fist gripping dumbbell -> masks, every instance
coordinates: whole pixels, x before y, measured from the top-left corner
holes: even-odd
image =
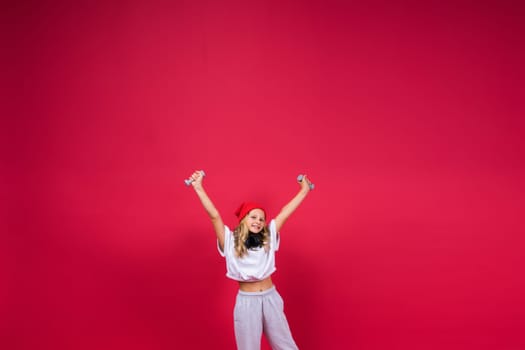
[[[186,186],[190,186],[191,183],[195,181],[194,179],[190,177],[191,178],[189,178],[185,180],[184,181],[184,182]],[[205,173],[202,169],[200,172],[203,177],[205,176]]]
[[[302,175],[301,173],[299,176],[298,174],[297,180],[298,182],[302,182],[302,181],[304,177],[303,173]],[[309,184],[310,190],[313,190],[315,187],[316,186],[312,183]]]

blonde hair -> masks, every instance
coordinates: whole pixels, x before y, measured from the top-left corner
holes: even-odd
[[[233,233],[234,239],[234,246],[235,254],[238,258],[242,258],[246,255],[248,250],[245,245],[245,242],[249,235],[249,228],[245,223],[246,217],[240,221],[238,226],[234,229]],[[263,245],[265,250],[268,251],[269,247],[270,236],[267,224],[265,225],[261,232],[263,236]]]

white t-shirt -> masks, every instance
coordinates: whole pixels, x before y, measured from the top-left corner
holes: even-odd
[[[275,263],[275,253],[279,247],[279,235],[276,229],[275,221],[272,219],[269,225],[270,237],[269,248],[267,252],[264,247],[248,249],[247,254],[240,258],[235,255],[234,242],[234,236],[232,231],[225,225],[224,250],[222,252],[218,243],[218,249],[221,256],[225,257],[227,270],[226,276],[237,281],[257,281],[265,279],[269,276],[276,270]]]

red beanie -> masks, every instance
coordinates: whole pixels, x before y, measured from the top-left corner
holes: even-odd
[[[235,214],[239,220],[239,223],[251,210],[256,209],[260,209],[264,212],[265,218],[266,220],[266,211],[259,204],[252,202],[243,202],[235,212]]]

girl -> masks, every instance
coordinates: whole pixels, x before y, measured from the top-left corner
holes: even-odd
[[[219,213],[205,191],[202,184],[204,173],[196,170],[190,177],[191,183],[195,191],[211,220],[217,237],[219,253],[226,259],[227,277],[239,282],[239,288],[234,309],[234,327],[237,346],[239,350],[259,350],[263,331],[273,350],[287,350],[298,349],[291,334],[289,326],[284,313],[283,301],[272,282],[271,275],[275,270],[275,253],[279,247],[279,233],[281,228],[290,215],[294,212],[310,191],[311,181],[304,175],[300,183],[301,188],[289,203],[285,205],[274,219],[268,222],[266,212],[262,206],[252,202],[242,203],[235,213],[238,219],[238,226],[232,231],[223,222]]]

